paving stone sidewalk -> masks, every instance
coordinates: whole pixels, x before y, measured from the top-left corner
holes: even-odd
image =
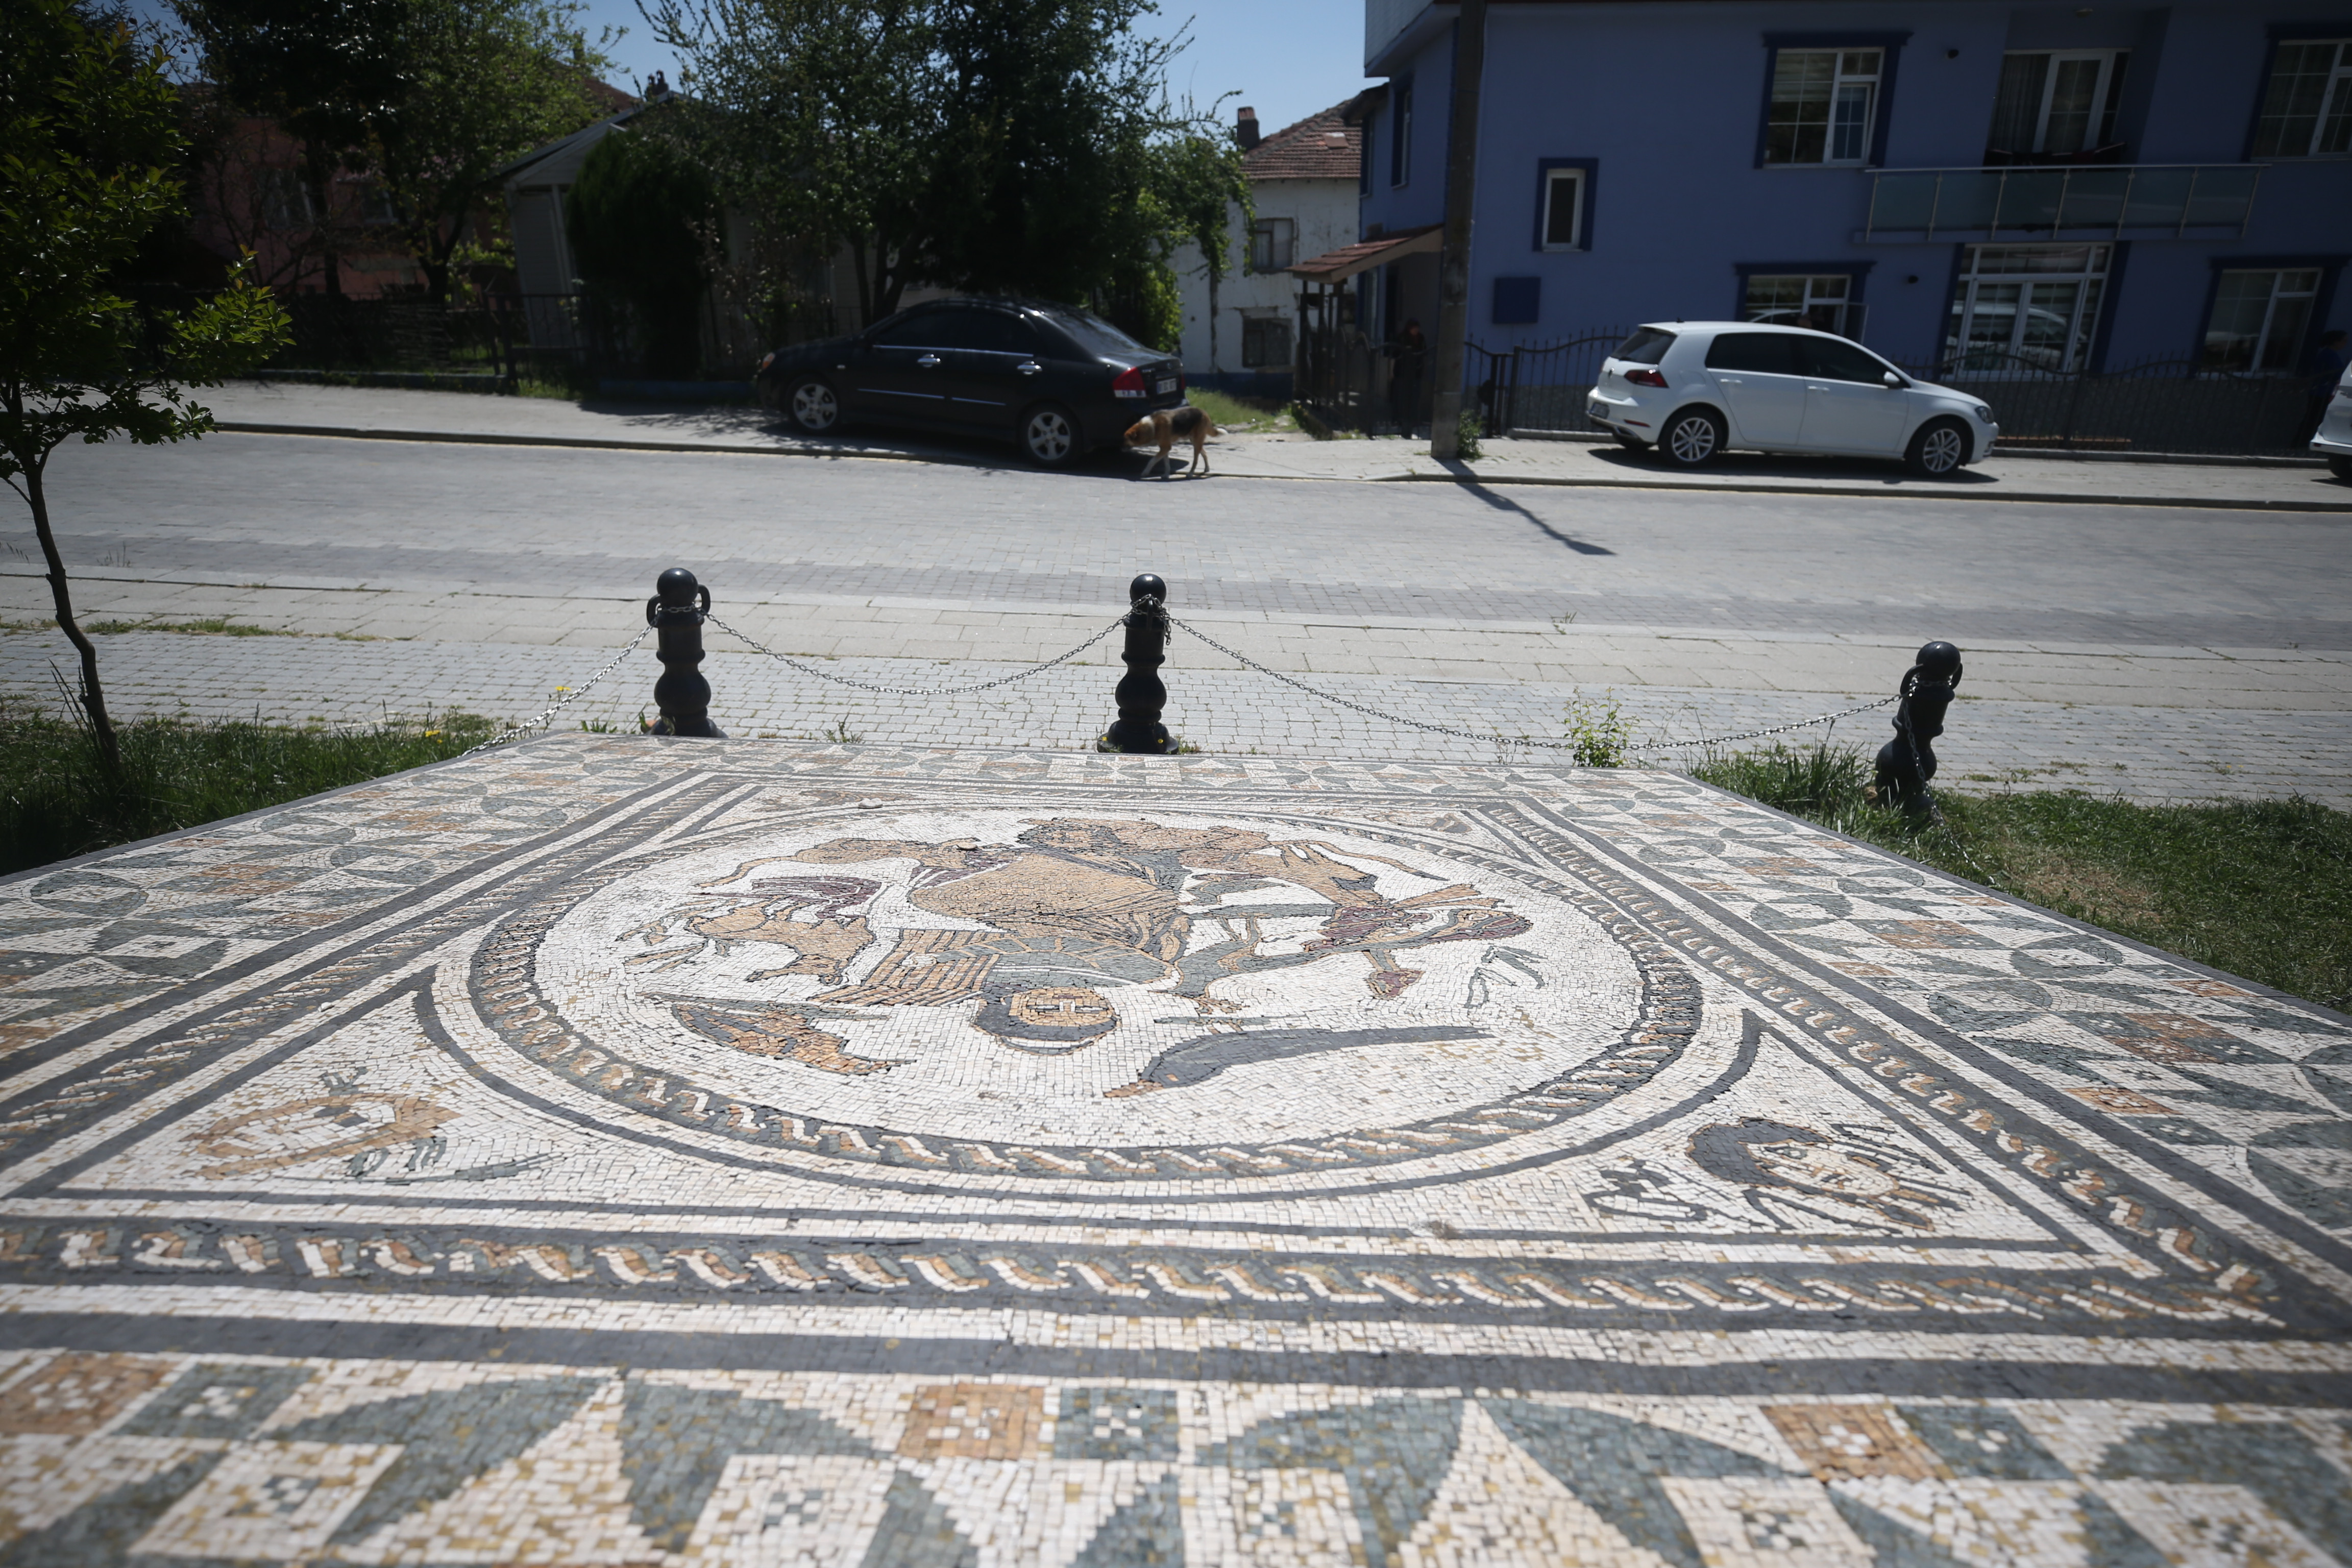
[[[1485,741],[1431,734],[1317,700],[1270,677],[1240,669],[1171,667],[1171,726],[1213,754],[1472,763],[1542,754],[1517,739],[1562,740],[1570,704],[1622,707],[1643,744],[1656,746],[1790,723],[1869,700],[1870,690],[1768,691],[1530,680],[1423,680],[1318,673],[1299,677],[1313,687],[1390,715],[1477,732]],[[348,724],[457,709],[513,723],[530,718],[606,662],[599,649],[490,643],[350,642],[326,637],[237,637],[158,633],[110,636],[102,645],[110,700],[116,712]],[[1966,699],[1953,710],[1939,751],[1946,784],[1969,789],[2073,787],[2143,801],[2302,796],[2352,809],[2352,724],[2340,710],[2171,708]],[[890,695],[845,687],[727,647],[714,628],[706,668],[719,722],[736,736],[834,737],[899,745],[988,743],[1080,750],[1113,718],[1116,634],[1077,662],[996,690],[950,697]],[[937,688],[986,682],[1025,667],[1003,661],[847,658],[803,661],[828,675],[880,686]],[[659,669],[646,647],[563,712],[561,722],[635,729]],[[49,670],[72,668],[71,647],[53,633],[0,634],[0,688],[55,700]],[[1874,748],[1888,733],[1885,715],[1870,712],[1781,738],[1801,745],[1823,737]],[[1687,747],[1652,753],[1662,763],[1689,763],[1702,753]]]
[[[0,882],[0,1563],[51,1567],[598,1564],[607,1568],[2095,1568],[2352,1563],[2352,1020],[2039,911],[1654,772],[1347,761],[659,740],[573,732]]]
[[[2335,479],[2324,467],[2128,462],[2000,455],[1944,481],[1917,480],[1897,465],[1731,454],[1709,472],[1675,475],[1648,458],[1589,442],[1507,438],[1492,441],[1478,463],[1449,468],[1428,458],[1426,442],[1234,436],[1211,447],[1214,472],[1232,477],[1349,482],[1420,481],[1876,495],[2352,511],[2352,486]],[[206,402],[231,429],[499,441],[600,444],[706,450],[769,451],[822,458],[1020,466],[1010,447],[875,432],[819,442],[792,435],[759,408],[490,396],[459,393],[242,382],[207,392]]]

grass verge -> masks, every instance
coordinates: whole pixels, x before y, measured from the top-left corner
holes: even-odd
[[[1690,771],[1701,780],[1908,858],[2200,962],[2337,1009],[2352,1006],[2352,815],[2305,800],[2144,805],[2067,791],[1972,795],[1939,792],[1943,821],[1921,824],[1866,798],[1872,761],[1859,749],[1777,747],[1711,759]]]
[[[84,731],[70,722],[45,716],[0,711],[0,873],[10,872],[259,809],[457,755],[495,732],[488,721],[455,712],[423,725],[387,724],[352,730],[301,730],[243,722],[188,722],[146,719],[120,729],[123,769],[110,775]]]
[[[1259,400],[1236,397],[1219,391],[1197,387],[1186,390],[1188,403],[1205,411],[1221,430],[1234,433],[1265,434],[1286,432],[1298,428],[1285,406]]]

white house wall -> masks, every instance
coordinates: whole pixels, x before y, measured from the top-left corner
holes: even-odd
[[[1201,250],[1188,242],[1173,257],[1182,313],[1181,350],[1185,373],[1192,378],[1242,374],[1242,323],[1247,313],[1272,310],[1296,321],[1297,280],[1286,273],[1253,274],[1244,270],[1248,237],[1238,205],[1229,210],[1230,246],[1227,275],[1218,283],[1213,353],[1209,285]],[[1354,180],[1284,179],[1256,181],[1252,190],[1259,218],[1290,218],[1295,224],[1294,260],[1303,260],[1358,241],[1359,190]],[[1287,366],[1263,366],[1250,368],[1280,373]]]

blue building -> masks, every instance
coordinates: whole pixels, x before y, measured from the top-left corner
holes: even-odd
[[[1471,337],[1489,346],[1533,345],[1641,320],[1775,319],[1840,330],[1902,363],[1993,372],[2001,365],[2101,370],[2165,359],[2238,371],[2294,371],[2324,329],[2352,323],[2352,303],[2337,287],[2352,242],[2352,5],[2344,0],[2202,0],[2156,5],[1981,0],[1606,0],[1598,4],[1492,1],[1488,12],[1471,285]],[[1393,238],[1393,258],[1355,276],[1355,319],[1375,336],[1391,335],[1410,315],[1433,329],[1438,298],[1433,226],[1444,217],[1456,5],[1367,0],[1366,73],[1387,80],[1360,99],[1364,237]]]

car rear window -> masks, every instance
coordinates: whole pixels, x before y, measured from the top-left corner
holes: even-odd
[[[1797,350],[1802,340],[1792,333],[1730,332],[1718,335],[1709,346],[1705,362],[1708,369],[1794,375],[1805,374],[1800,363]]]
[[[1094,353],[1129,359],[1150,359],[1162,357],[1106,321],[1087,312],[1065,310],[1053,311],[1047,319],[1077,341],[1081,347]]]
[[[1614,350],[1612,357],[1622,362],[1655,365],[1676,340],[1676,334],[1652,328],[1643,328],[1637,331]]]

